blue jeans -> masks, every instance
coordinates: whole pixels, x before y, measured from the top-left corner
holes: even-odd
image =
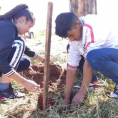
[[[83,70],[84,60],[85,62],[83,55],[82,58],[80,62],[78,67],[77,67],[80,71],[80,72],[83,76]],[[97,81],[97,78],[95,73],[93,73],[91,83]],[[69,43],[67,46],[67,53],[69,48]]]
[[[87,60],[89,64],[92,68],[92,69],[100,72],[106,77],[111,79],[116,83],[118,84],[118,49],[110,48],[103,48],[101,49],[97,49],[90,51],[87,55]]]

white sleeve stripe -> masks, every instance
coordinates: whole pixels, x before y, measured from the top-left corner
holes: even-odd
[[[15,74],[15,70],[13,69],[4,75],[9,76],[11,76],[14,72]]]
[[[14,43],[12,47],[16,47],[16,50],[12,59],[10,63],[10,66],[15,68],[16,67],[18,62],[19,62],[19,60],[23,54],[24,52],[24,46],[22,41],[20,41],[16,40],[15,42],[14,40]]]

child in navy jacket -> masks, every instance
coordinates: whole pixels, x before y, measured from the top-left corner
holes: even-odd
[[[37,85],[34,81],[28,80],[17,73],[27,69],[30,65],[30,60],[27,58],[22,56],[23,54],[23,53],[29,56],[39,60],[39,61],[44,62],[45,60],[45,59],[41,57],[34,52],[30,50],[27,46],[25,46],[24,40],[17,36],[19,35],[17,34],[22,35],[29,31],[30,28],[33,27],[34,23],[35,23],[35,19],[33,15],[33,13],[28,10],[28,6],[24,4],[22,4],[17,6],[5,14],[4,15],[0,15],[0,74],[2,77],[1,76],[0,89],[0,96],[6,98],[10,98],[12,99],[22,97],[25,95],[13,89],[10,83],[11,78],[13,79],[24,86],[28,91],[33,92],[37,91],[39,89],[40,85]]]

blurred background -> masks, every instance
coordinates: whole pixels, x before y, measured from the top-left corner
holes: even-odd
[[[0,14],[3,14],[8,11],[14,7],[19,4],[26,4],[30,7],[29,8],[34,14],[36,18],[36,22],[34,27],[30,30],[34,32],[35,32],[34,35],[38,35],[39,33],[41,34],[45,33],[46,26],[47,14],[47,8],[48,2],[53,2],[53,9],[52,26],[52,33],[56,32],[54,31],[55,25],[55,20],[56,16],[62,12],[69,12],[70,10],[70,1],[72,0],[34,0],[36,1],[30,0],[9,0],[11,1],[7,0],[0,0]],[[103,17],[107,17],[111,19],[111,22],[115,21],[118,22],[118,0],[96,0],[97,2],[97,14],[99,14],[103,16]]]

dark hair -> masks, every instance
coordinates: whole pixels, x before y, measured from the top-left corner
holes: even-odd
[[[25,4],[21,4],[19,5],[18,5],[12,9],[8,12],[3,15],[0,15],[0,20],[6,20],[17,19],[23,16],[25,16],[27,21],[29,21],[29,20],[33,22],[34,19],[33,14],[33,13],[28,10],[28,6]]]
[[[56,25],[55,30],[55,32],[58,36],[66,38],[67,36],[67,31],[71,30],[75,28],[76,28],[76,21],[79,20],[77,16],[70,12],[65,12],[67,13],[62,13],[58,15],[55,21]]]

